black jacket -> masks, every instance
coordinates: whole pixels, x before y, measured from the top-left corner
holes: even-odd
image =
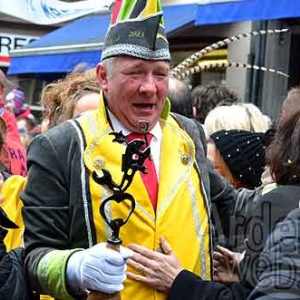
[[[277,299],[300,299],[300,253],[299,249],[300,245],[300,209],[294,209],[283,222],[278,223],[268,240],[264,249],[259,259],[259,263],[257,269],[259,280],[249,299],[249,300],[260,299],[258,300]]]
[[[31,293],[27,282],[26,277],[24,266],[24,252],[23,248],[18,248],[13,250],[9,252],[6,252],[6,248],[3,241],[7,233],[6,227],[12,229],[17,227],[14,223],[10,221],[4,212],[0,206],[0,300],[30,300],[35,298]]]
[[[260,271],[257,267],[260,260],[260,256],[266,244],[267,239],[274,229],[277,224],[285,219],[289,213],[299,206],[300,185],[289,185],[281,186],[272,190],[261,197],[255,204],[252,212],[252,216],[249,220],[248,218],[246,227],[249,227],[248,243],[246,249],[246,253],[244,258],[240,264],[240,273],[243,283],[254,288],[258,281]]]
[[[23,248],[17,248],[7,253],[2,251],[2,257],[0,263],[0,300],[10,300],[14,299],[21,300],[31,300],[35,298],[31,293],[30,288],[26,279],[25,271],[24,266],[24,252]]]
[[[243,285],[239,283],[233,284],[229,286],[220,283],[214,282],[204,281],[198,276],[188,271],[183,270],[176,278],[173,284],[167,299],[170,300],[181,300],[185,299],[192,300],[230,300],[238,300],[247,299],[248,295],[250,294],[251,290],[247,288]]]

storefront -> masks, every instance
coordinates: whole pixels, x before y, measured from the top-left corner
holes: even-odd
[[[298,25],[294,23],[300,11],[300,0],[277,0],[274,6],[274,0],[199,0],[198,4],[172,5],[163,7],[167,35],[170,42],[173,66],[191,54],[214,42],[237,34],[246,33],[257,30],[290,28],[289,32],[284,34],[260,35],[242,39],[222,48],[224,55],[213,56],[212,59],[226,59],[237,62],[273,68],[287,74],[290,74],[290,62],[291,42],[298,34]],[[94,14],[84,17],[65,26],[20,49],[11,51],[12,62],[8,73],[12,75],[23,75],[49,79],[53,76],[59,76],[71,71],[79,63],[85,63],[91,67],[96,66],[101,56],[101,49],[106,31],[109,25],[109,14],[99,15]],[[291,83],[290,79],[252,69],[239,69],[229,68],[195,75],[190,81],[195,85],[213,80],[221,82],[226,80],[226,85],[238,93],[242,99],[259,105],[266,112],[275,116],[280,105]],[[293,78],[300,76],[293,73]],[[297,51],[293,47],[293,52]]]

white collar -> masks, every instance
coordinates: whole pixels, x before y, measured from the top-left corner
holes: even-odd
[[[132,132],[133,131],[128,130],[114,115],[109,109],[107,109],[113,130],[116,132],[118,132],[122,131],[125,136],[126,136]],[[159,122],[157,122],[153,129],[150,132],[153,136],[155,140],[161,140],[162,138],[162,130],[160,125]]]

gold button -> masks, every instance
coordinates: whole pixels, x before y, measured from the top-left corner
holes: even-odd
[[[189,155],[184,153],[184,154],[181,155],[181,161],[183,165],[188,165],[190,160],[190,159]]]

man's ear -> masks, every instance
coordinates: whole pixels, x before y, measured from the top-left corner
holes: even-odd
[[[102,63],[99,63],[97,66],[96,71],[97,77],[100,87],[101,88],[103,92],[107,92],[108,86],[108,79],[107,72]]]

